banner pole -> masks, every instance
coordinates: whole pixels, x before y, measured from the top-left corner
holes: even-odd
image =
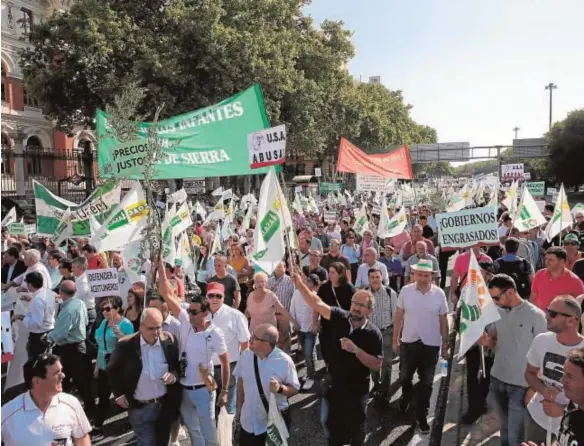
[[[288,228],[284,227],[284,240],[288,252],[288,256],[290,272],[292,272],[295,264],[293,255],[291,247],[291,243],[289,235]],[[290,215],[294,215],[290,211],[290,207],[288,201],[288,192],[282,171],[280,171],[280,179],[282,190]],[[280,208],[280,216],[283,222],[284,220],[282,211]],[[294,230],[294,226],[292,223],[292,230]]]

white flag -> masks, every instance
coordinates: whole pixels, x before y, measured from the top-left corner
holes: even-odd
[[[72,237],[73,233],[73,230],[71,222],[72,216],[69,208],[67,208],[60,221],[56,228],[52,238],[55,245],[58,246],[66,239]]]
[[[177,261],[181,261],[185,275],[195,275],[195,267],[192,253],[190,244],[187,235],[184,231],[180,236],[178,242],[178,246]],[[177,263],[175,260],[175,264]]]
[[[510,217],[514,218],[518,208],[517,204],[518,194],[518,182],[514,180],[508,191],[506,197],[501,204],[504,204],[508,210]]]
[[[553,215],[545,229],[545,233],[548,241],[550,241],[563,230],[569,227],[573,224],[573,219],[563,184],[562,184],[559,191]]]
[[[365,231],[369,229],[369,223],[366,210],[366,203],[364,202],[356,218],[355,224],[353,228],[357,234],[362,236]]]
[[[518,210],[516,218],[514,220],[514,225],[519,231],[524,232],[546,223],[546,219],[541,213],[531,194],[527,188],[524,188],[523,195]]]
[[[200,203],[198,200],[195,204],[195,213],[200,215],[203,219],[205,219],[207,215],[207,212]]]
[[[403,206],[390,220],[386,208],[382,209],[382,211],[386,216],[381,219],[388,219],[386,224],[382,225],[382,220],[380,219],[378,234],[379,238],[394,237],[400,235],[405,230],[407,223],[407,215]]]
[[[188,206],[185,201],[178,209],[173,217],[171,222],[172,232],[173,237],[177,237],[179,235],[189,227],[193,224]]]
[[[220,186],[220,187],[214,190],[211,195],[214,196],[221,196],[223,193],[223,187]]]
[[[500,319],[498,310],[488,291],[487,286],[481,273],[480,267],[473,250],[470,250],[471,255],[467,277],[467,282],[462,291],[461,296],[460,344],[459,357],[462,357],[468,350],[472,346],[476,343],[484,331],[486,326]]]
[[[17,208],[13,207],[11,209],[2,220],[1,225],[2,226],[6,226],[11,223],[16,221],[17,219],[16,209]]]
[[[221,231],[221,237],[223,241],[227,240],[233,233],[232,227],[234,211],[233,206],[234,201],[230,199],[230,203],[225,214],[225,217]]]
[[[173,230],[172,223],[175,217],[176,212],[173,204],[166,213],[164,219],[162,223],[162,246],[161,246],[163,261],[172,265],[173,265],[176,258],[176,251],[175,238],[173,235]]]
[[[241,231],[244,232],[250,227],[250,224],[253,211],[253,205],[250,203],[243,221],[242,222],[241,227]]]
[[[260,194],[258,209],[258,215],[256,229],[254,236],[255,246],[254,252],[251,256],[252,262],[256,264],[269,275],[272,274],[277,265],[285,257],[284,226],[285,226],[282,213],[283,198],[280,194],[280,190],[274,168],[270,168],[262,183]]]
[[[143,224],[142,224],[135,228],[130,237],[132,241],[126,244],[126,245],[121,253],[124,269],[129,279],[131,284],[142,280],[143,263],[147,260],[145,259],[141,249],[141,243],[142,239],[141,234]]]
[[[222,251],[221,237],[220,232],[221,234],[221,229],[222,228],[218,227],[215,230],[215,232],[210,256],[212,256],[216,253]]]
[[[455,212],[459,211],[472,204],[472,194],[469,189],[468,185],[465,184],[461,190],[453,195],[447,205],[446,212]]]

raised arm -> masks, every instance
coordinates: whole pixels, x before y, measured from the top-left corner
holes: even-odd
[[[180,302],[176,296],[174,291],[166,275],[166,273],[163,258],[162,260],[162,256],[159,260],[158,271],[158,291],[159,293],[167,304],[169,309],[174,317],[179,318],[181,310]]]

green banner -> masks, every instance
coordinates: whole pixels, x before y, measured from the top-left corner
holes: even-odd
[[[544,196],[545,194],[545,181],[539,181],[537,182],[527,182],[526,181],[525,186],[532,196],[536,197]]]
[[[342,190],[342,183],[340,182],[320,182],[319,185],[319,189],[321,193],[336,192],[341,192]]]
[[[267,172],[267,168],[250,170],[247,135],[269,127],[260,86],[256,85],[217,104],[192,112],[157,122],[159,134],[166,150],[164,159],[156,166],[156,179],[188,178],[245,175],[257,174]],[[98,165],[101,178],[120,177],[136,179],[142,178],[144,156],[147,149],[147,132],[152,123],[142,123],[138,133],[139,139],[121,143],[107,134],[108,115],[98,109],[96,116],[96,128],[99,139],[98,148]]]

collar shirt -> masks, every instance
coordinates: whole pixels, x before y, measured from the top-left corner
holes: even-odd
[[[241,411],[240,423],[242,427],[246,432],[256,435],[264,434],[267,430],[268,417],[259,393],[255,374],[254,361],[255,354],[249,349],[242,353],[234,372],[235,378],[242,379],[245,397]],[[270,398],[269,382],[273,376],[279,383],[299,389],[300,385],[295,366],[291,357],[277,347],[264,359],[258,358],[258,369],[265,397]],[[288,400],[283,394],[274,394],[278,409],[282,411],[288,408]]]
[[[370,318],[372,323],[381,330],[385,329],[392,326],[397,304],[397,295],[395,291],[390,288],[390,293],[388,293],[388,287],[382,286],[376,291],[371,290],[375,300],[373,311]]]
[[[133,398],[139,401],[147,401],[152,399],[159,398],[166,394],[166,388],[161,379],[164,374],[169,370],[162,346],[159,339],[152,345],[148,344],[140,334],[140,348],[142,365],[142,369]]]
[[[46,267],[41,263],[39,262],[27,268],[27,269],[23,274],[18,277],[13,279],[13,281],[16,285],[25,287],[27,286],[25,278],[28,274],[34,272],[38,272],[42,275],[43,279],[43,288],[47,288],[51,289],[53,287],[51,277]]]
[[[87,309],[84,303],[76,297],[72,297],[61,304],[55,320],[54,329],[48,334],[48,339],[58,345],[71,344],[80,343],[86,339],[86,328],[88,321]]]
[[[15,265],[16,267],[16,262],[14,263],[9,265],[9,266],[6,278],[6,283],[10,282],[12,280],[12,276],[14,271]]]
[[[26,445],[51,445],[74,446],[74,439],[81,439],[91,431],[91,426],[78,399],[71,395],[62,393],[55,395],[45,413],[40,410],[31,397],[30,392],[26,392],[12,400],[2,407],[2,427],[1,431],[3,443],[7,446]]]
[[[195,386],[205,384],[199,370],[200,364],[212,373],[213,367],[213,363],[212,359],[214,355],[220,356],[227,353],[227,348],[224,335],[221,329],[217,327],[212,323],[204,330],[199,332],[195,332],[190,322],[187,310],[181,309],[178,319],[181,325],[180,330],[179,342],[180,348],[180,359],[186,358],[187,364],[185,377],[180,379],[181,384],[187,386]]]
[[[268,284],[268,288],[275,293],[284,307],[289,310],[293,293],[295,289],[293,281],[290,276],[285,274],[279,278],[273,276],[269,279]]]
[[[167,316],[164,320],[162,324],[162,328],[163,330],[172,334],[178,339],[180,335],[180,322],[169,312]]]
[[[440,316],[448,313],[448,306],[445,294],[439,287],[432,285],[429,291],[422,293],[415,282],[402,288],[398,298],[397,307],[402,308],[404,312],[403,326],[401,338],[401,342],[410,343],[421,340],[424,345],[433,346],[441,346]]]
[[[61,283],[62,277],[61,273],[59,272],[59,268],[51,268],[50,265],[47,269],[51,278],[52,283],[52,287],[53,289]]]
[[[237,362],[240,355],[240,343],[249,342],[250,338],[250,334],[247,321],[243,313],[223,303],[220,308],[214,313],[209,312],[209,317],[213,325],[219,328],[223,333],[225,342],[229,356],[230,363]],[[220,365],[219,356],[213,352],[212,361],[214,366]]]
[[[89,282],[85,272],[81,275],[75,279],[76,289],[76,297],[85,303],[88,310],[95,308],[95,299],[91,292]]]
[[[374,268],[379,268],[382,274],[382,281],[384,286],[389,286],[389,281],[387,268],[382,262],[376,261],[373,266],[370,266],[366,263],[361,264],[358,269],[357,276],[355,283],[355,288],[364,288],[369,286],[369,282],[368,273],[369,269]]]
[[[55,311],[56,307],[55,298],[56,296],[54,292],[46,288],[41,288],[35,292],[29,306],[27,315],[24,317],[23,322],[24,326],[32,333],[44,333],[53,329],[55,325]]]

